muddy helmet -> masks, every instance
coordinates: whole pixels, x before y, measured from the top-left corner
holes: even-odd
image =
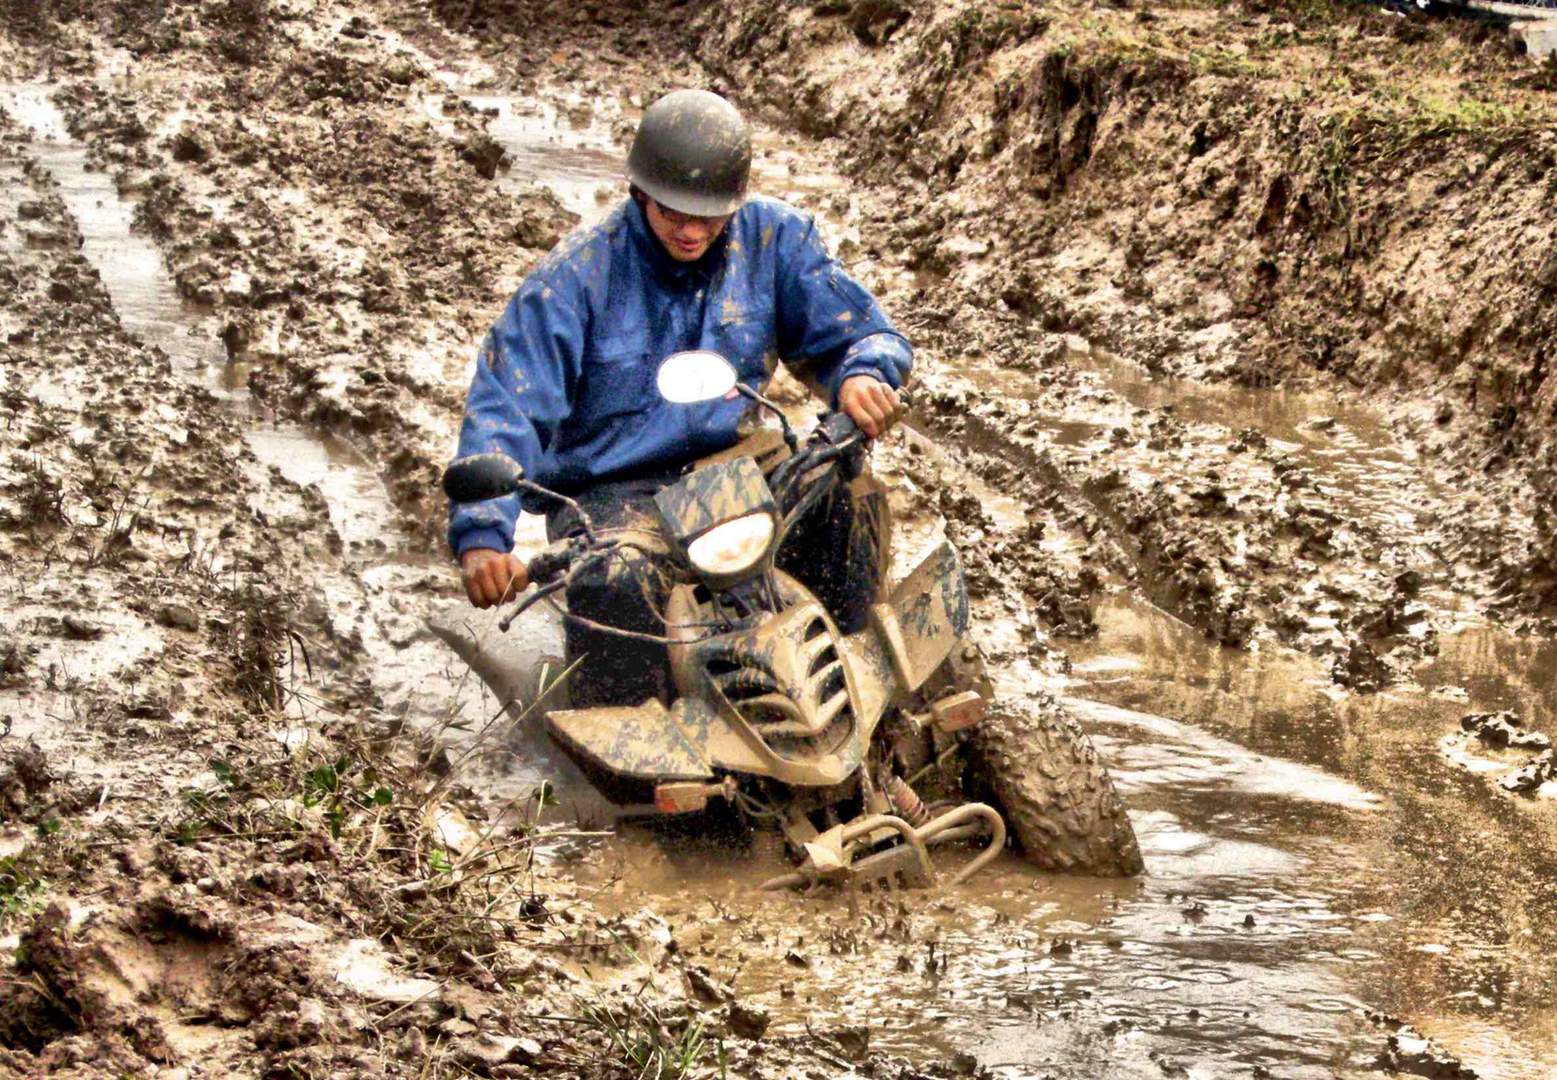
[[[745,198],[751,161],[751,133],[739,112],[724,98],[708,91],[690,89],[671,92],[654,102],[643,114],[627,162],[628,180],[660,204],[678,212],[700,216],[721,216],[735,212]]]

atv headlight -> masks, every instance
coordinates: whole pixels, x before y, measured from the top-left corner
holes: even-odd
[[[739,576],[751,570],[767,553],[775,532],[775,522],[772,513],[758,512],[739,517],[717,526],[692,541],[687,547],[687,556],[692,565],[699,573],[715,578],[726,579]]]

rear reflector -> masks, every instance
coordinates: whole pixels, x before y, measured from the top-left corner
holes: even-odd
[[[950,733],[974,726],[982,720],[987,710],[987,703],[977,691],[970,690],[937,700],[930,705],[934,726],[944,733]]]
[[[676,782],[657,785],[654,790],[654,806],[661,813],[673,814],[697,812],[705,809],[709,799],[713,797],[727,798],[734,790],[733,779],[720,782],[709,783],[687,782]]]

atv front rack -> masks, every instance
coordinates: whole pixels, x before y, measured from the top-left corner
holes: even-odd
[[[807,889],[821,882],[845,882],[877,889],[934,887],[937,875],[929,853],[930,846],[971,839],[987,829],[991,839],[982,851],[947,881],[953,886],[963,883],[994,860],[1006,843],[1006,826],[1000,814],[988,804],[972,803],[953,808],[916,828],[899,815],[871,814],[827,831],[803,846],[808,857],[802,869],[765,881],[758,890]],[[856,857],[861,852],[891,838],[895,831],[900,842],[889,848]]]

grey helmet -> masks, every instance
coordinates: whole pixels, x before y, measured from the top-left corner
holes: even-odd
[[[745,199],[751,162],[751,141],[749,128],[735,107],[719,95],[704,90],[688,89],[671,92],[654,102],[643,114],[627,162],[627,175],[631,182],[661,205],[686,214],[712,217],[733,213]]]

